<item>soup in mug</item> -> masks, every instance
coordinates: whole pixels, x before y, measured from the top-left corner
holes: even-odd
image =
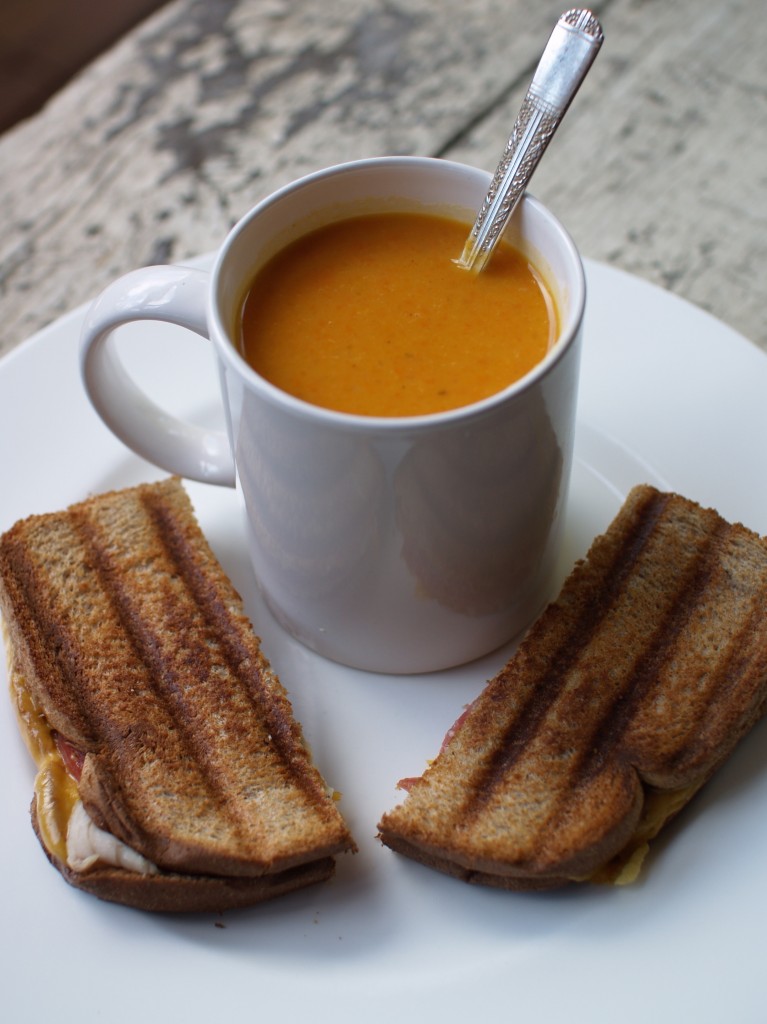
[[[447,218],[415,213],[363,215],[330,224],[300,238],[280,252],[258,272],[244,300],[241,325],[241,351],[250,365],[263,377],[290,395],[328,409],[369,416],[398,417],[429,414],[464,406],[497,393],[527,374],[546,354],[557,335],[556,308],[539,272],[512,246],[502,241],[480,275],[457,266],[452,260],[461,253],[468,231],[467,225]]]

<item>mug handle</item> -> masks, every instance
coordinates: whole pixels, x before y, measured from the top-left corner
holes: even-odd
[[[170,415],[149,399],[128,374],[120,360],[112,334],[117,326],[141,320],[160,321],[180,325],[208,339],[207,304],[210,275],[200,270],[178,266],[152,266],[133,271],[116,280],[102,292],[89,309],[82,330],[80,345],[80,370],[86,392],[97,413],[117,437],[142,457],[170,472],[192,480],[235,487],[235,469],[229,440],[225,432],[208,430]]]

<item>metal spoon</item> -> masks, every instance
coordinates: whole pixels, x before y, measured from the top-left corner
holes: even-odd
[[[546,46],[519,112],[512,132],[474,225],[466,241],[462,255],[456,262],[459,266],[479,272],[486,264],[551,139],[601,47],[604,36],[599,22],[590,10],[574,9],[563,14],[558,21]]]

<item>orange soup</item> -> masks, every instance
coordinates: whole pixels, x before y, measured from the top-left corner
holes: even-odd
[[[337,222],[303,236],[276,255],[257,275],[246,296],[242,312],[241,347],[246,360],[259,374],[286,392],[315,405],[361,415],[393,417],[428,414],[469,404],[496,393],[523,376],[543,358],[557,333],[554,305],[538,272],[511,246],[502,242],[480,275],[454,265],[467,236],[468,226],[450,219],[422,214],[376,214]]]

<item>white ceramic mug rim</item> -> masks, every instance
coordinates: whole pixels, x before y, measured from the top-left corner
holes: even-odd
[[[324,408],[293,396],[274,385],[257,373],[238,351],[229,334],[219,308],[220,280],[230,250],[237,238],[269,207],[281,201],[283,197],[335,174],[386,166],[427,166],[433,164],[477,172],[477,168],[440,158],[401,156],[368,158],[335,165],[310,173],[278,189],[251,208],[231,230],[216,255],[210,279],[209,304],[212,330],[211,337],[222,360],[248,387],[292,415],[318,423],[365,432],[408,432],[450,425],[480,417],[536,385],[562,358],[578,334],[585,308],[586,282],[581,257],[569,232],[545,205],[527,192],[523,201],[533,207],[554,226],[575,272],[571,290],[571,308],[567,323],[545,357],[523,377],[490,396],[474,403],[439,412],[412,416],[388,417],[361,415]]]

